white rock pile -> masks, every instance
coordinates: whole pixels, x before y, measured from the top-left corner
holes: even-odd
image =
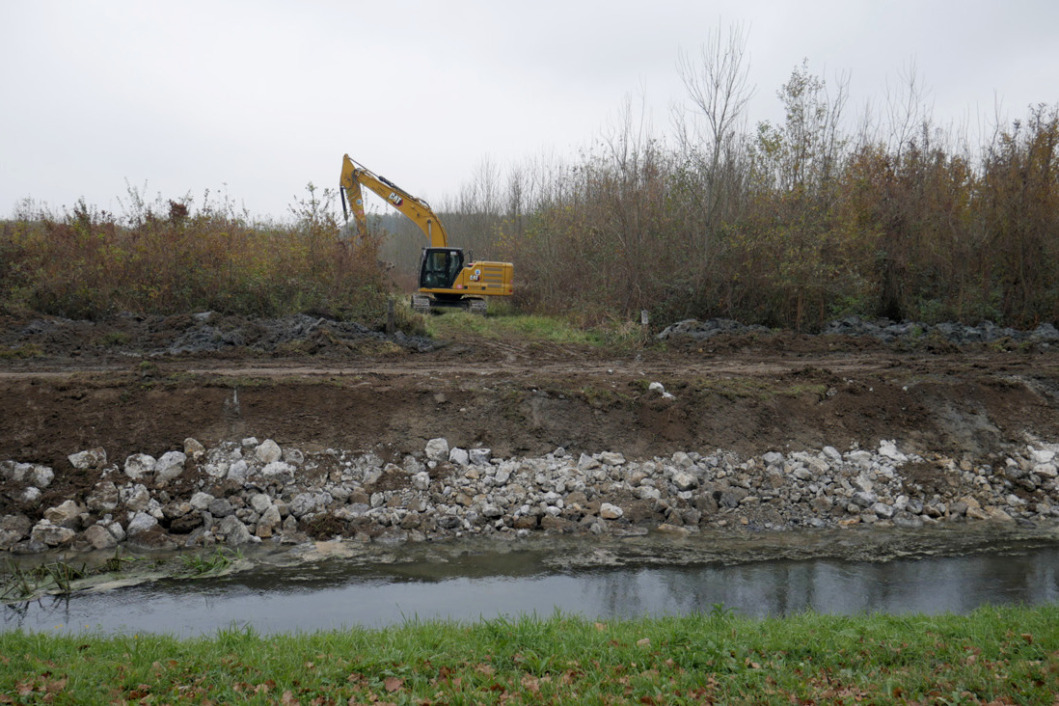
[[[420,454],[389,464],[375,454],[333,450],[308,454],[295,447],[249,438],[208,448],[189,438],[181,451],[168,451],[157,457],[138,452],[115,464],[102,449],[83,450],[68,457],[74,474],[96,473],[99,479],[87,490],[56,498],[56,488],[70,487],[54,468],[11,460],[1,462],[0,549],[29,554],[57,547],[107,551],[121,544],[161,548],[301,541],[339,536],[379,542],[426,541],[471,535],[526,536],[533,532],[640,533],[655,530],[681,535],[712,527],[782,530],[868,524],[914,528],[930,523],[977,520],[1008,522],[1052,521],[1059,516],[1059,445],[1036,443],[1015,451],[994,464],[904,454],[892,440],[872,449],[772,452],[746,459],[729,452],[677,452],[669,457],[633,461],[614,451],[573,456],[561,448],[542,457],[497,459],[486,448],[451,448],[445,439],[432,439]]]

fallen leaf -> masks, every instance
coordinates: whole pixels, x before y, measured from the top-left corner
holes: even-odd
[[[392,693],[402,688],[403,684],[403,680],[396,677],[389,677],[385,679],[384,684],[386,691]]]
[[[636,644],[641,647],[650,646],[650,639],[648,638],[643,638],[639,640],[638,640]]]

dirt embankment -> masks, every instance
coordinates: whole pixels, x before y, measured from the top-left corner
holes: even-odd
[[[89,488],[98,480],[72,469],[68,454],[101,446],[113,460],[141,452],[159,456],[192,436],[208,446],[254,435],[311,451],[330,447],[377,454],[390,461],[421,452],[427,440],[444,436],[453,446],[491,448],[494,456],[541,455],[563,446],[569,453],[617,451],[632,459],[671,455],[675,451],[731,450],[745,455],[859,445],[874,449],[882,439],[894,439],[907,452],[989,460],[1011,445],[1024,445],[1029,438],[1059,440],[1059,354],[1048,345],[995,342],[965,346],[887,343],[864,337],[736,333],[606,354],[592,349],[513,341],[450,342],[433,349],[419,341],[396,340],[322,321],[300,321],[304,335],[284,338],[270,322],[253,324],[254,336],[237,332],[237,322],[183,319],[124,321],[112,324],[4,322],[0,363],[0,460],[49,465],[57,474],[43,503]],[[206,326],[236,342],[193,354],[172,347],[175,339],[192,340]],[[649,388],[660,382],[668,395]]]

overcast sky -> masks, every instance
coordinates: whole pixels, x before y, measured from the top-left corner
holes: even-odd
[[[90,205],[119,212],[129,184],[153,199],[223,192],[255,217],[283,217],[308,184],[335,186],[344,152],[417,195],[442,203],[472,179],[484,159],[505,168],[527,159],[569,156],[615,125],[626,97],[646,106],[655,134],[669,134],[671,106],[687,99],[676,67],[679,50],[695,53],[718,27],[743,26],[754,94],[749,111],[750,122],[783,118],[776,92],[802,60],[833,86],[839,73],[847,73],[851,95],[846,114],[859,113],[867,100],[882,104],[914,64],[937,123],[975,126],[1001,112],[1009,119],[1022,116],[1031,103],[1059,104],[1059,3],[1054,0],[783,1],[579,0],[402,2],[238,0],[159,2],[116,0],[0,0],[0,217],[10,216],[25,197],[59,210],[83,197]]]

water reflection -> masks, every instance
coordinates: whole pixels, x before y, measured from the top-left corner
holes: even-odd
[[[45,599],[3,609],[3,629],[78,631],[166,632],[181,635],[207,634],[227,626],[251,626],[259,632],[304,631],[359,625],[377,627],[413,619],[446,618],[464,620],[530,614],[549,615],[557,610],[598,618],[674,615],[708,612],[718,605],[752,617],[785,615],[809,610],[831,614],[968,612],[983,604],[1044,603],[1059,601],[1059,547],[1044,547],[1017,554],[930,558],[876,563],[829,560],[771,561],[728,566],[610,568],[567,572],[547,570],[535,555],[476,556],[435,566],[419,563],[363,569],[334,561],[285,570],[265,569],[220,579],[163,582],[64,599]]]
[[[600,605],[619,605],[613,590],[636,592],[635,612],[683,614],[706,611],[719,604],[750,616],[785,615],[809,610],[834,614],[853,614],[865,612],[902,613],[966,613],[984,604],[1020,603],[1035,604],[1059,601],[1059,581],[1056,570],[1059,560],[1059,551],[1050,548],[1019,556],[985,556],[930,559],[879,564],[826,561],[774,562],[713,569],[671,570],[640,573],[636,587],[610,585],[606,578],[598,589],[603,596]],[[619,607],[612,613],[623,614]]]

